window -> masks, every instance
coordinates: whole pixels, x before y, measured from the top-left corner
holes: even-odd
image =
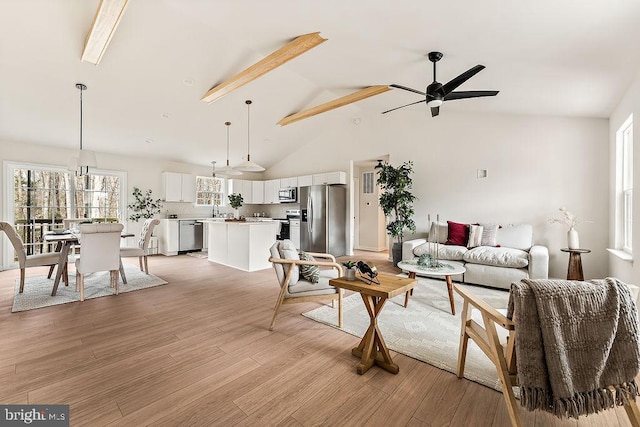
[[[616,233],[617,239],[616,246],[626,252],[632,253],[632,240],[633,236],[632,232],[633,220],[633,116],[631,115],[623,124],[616,133],[617,157],[617,198]]]
[[[7,187],[5,204],[7,221],[13,223],[24,242],[27,255],[53,251],[52,245],[42,243],[42,234],[55,227],[61,227],[65,218],[84,218],[106,222],[117,222],[124,218],[125,196],[123,188],[126,188],[126,174],[120,172],[90,171],[90,175],[79,177],[64,169],[42,165],[20,164],[5,162],[5,174],[7,181]],[[3,265],[7,265],[15,261],[13,252],[5,245]]]
[[[225,194],[225,178],[212,177],[196,176],[196,206],[224,206]]]

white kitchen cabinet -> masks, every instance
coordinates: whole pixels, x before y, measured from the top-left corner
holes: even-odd
[[[169,172],[162,172],[162,194],[165,201],[170,202],[195,202],[195,188],[196,178],[194,175]]]
[[[313,176],[311,175],[304,175],[306,176],[301,176],[297,177],[298,186],[301,187],[309,186],[313,185]]]
[[[168,256],[177,255],[179,247],[179,221],[175,219],[160,219],[160,223],[155,227],[154,232],[158,239],[158,249],[161,254]]]
[[[209,241],[208,260],[217,263],[250,272],[265,269],[272,268],[272,264],[268,260],[264,253],[269,253],[269,249],[274,242],[277,226],[275,221],[266,221],[264,222],[211,222],[209,229]]]
[[[298,177],[290,177],[288,178],[281,178],[280,181],[280,188],[291,188],[298,187]]]
[[[255,204],[261,204],[265,203],[264,196],[264,181],[251,181],[252,185],[252,203]]]
[[[232,179],[230,182],[230,193],[237,193],[243,196],[243,204],[249,204],[253,203],[253,196],[252,198],[253,188],[252,181],[236,179]]]
[[[281,180],[279,179],[270,180],[264,181],[264,204],[274,204],[279,203],[278,192],[280,188],[281,184]]]
[[[338,171],[337,172],[333,172],[317,174],[313,174],[312,179],[313,185],[332,184],[346,184],[347,179],[346,178],[346,172]]]

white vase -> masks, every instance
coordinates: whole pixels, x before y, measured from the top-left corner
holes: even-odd
[[[240,218],[239,209],[234,209],[234,217],[235,219],[239,219]]]
[[[567,234],[568,249],[579,249],[579,236],[577,231],[575,228],[571,227],[568,231]]]
[[[355,269],[353,268],[347,268],[345,271],[345,276],[347,281],[355,281]]]

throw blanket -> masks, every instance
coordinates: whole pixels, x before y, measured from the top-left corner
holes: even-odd
[[[543,409],[559,417],[574,417],[595,413],[624,403],[639,394],[635,379],[640,370],[640,359],[637,310],[628,286],[616,279],[608,278],[586,282],[558,280],[525,280],[512,284],[507,316],[516,320],[516,359],[522,406],[529,410]]]

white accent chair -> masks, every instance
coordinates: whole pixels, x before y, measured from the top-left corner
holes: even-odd
[[[118,273],[120,265],[120,244],[121,234],[124,227],[122,224],[115,223],[105,223],[103,224],[80,224],[80,236],[81,250],[79,259],[76,260],[76,291],[80,291],[80,300],[84,302],[84,276],[87,274],[102,271],[110,271],[110,286],[115,288],[115,293],[117,296],[119,292],[118,281]]]
[[[25,278],[25,269],[29,267],[44,266],[50,266],[52,271],[59,261],[59,253],[45,253],[41,254],[27,255],[24,246],[24,242],[13,226],[6,222],[0,222],[0,231],[4,231],[12,244],[19,262],[20,272],[20,282],[19,293],[23,293]],[[65,269],[64,276],[65,284],[68,285],[68,278],[65,265],[61,267]]]
[[[300,260],[296,249],[291,240],[275,241],[270,250],[271,256],[269,260],[273,265],[276,273],[280,288],[269,330],[273,330],[279,309],[282,304],[303,302],[332,300],[332,304],[335,308],[335,301],[338,300],[338,326],[342,328],[342,290],[329,285],[329,280],[342,276],[342,267],[337,262],[332,254],[306,252],[316,258],[325,259],[329,261],[306,261]],[[299,265],[315,265],[321,267],[329,267],[329,269],[321,269],[318,283],[313,283],[299,276]]]
[[[159,219],[152,219],[154,218],[145,220],[143,225],[138,243],[138,246],[132,247],[120,247],[120,257],[139,257],[139,262],[140,270],[146,272],[144,273],[149,274],[147,258],[149,242],[155,226],[160,223]],[[120,264],[120,273],[125,284],[127,283],[126,278],[122,264]]]

